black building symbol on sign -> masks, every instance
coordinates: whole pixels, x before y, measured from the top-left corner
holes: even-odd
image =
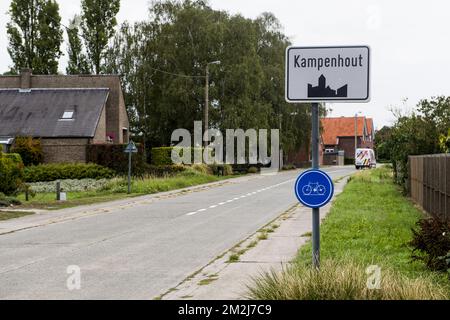
[[[308,98],[329,97],[347,97],[348,95],[348,85],[345,85],[336,90],[331,89],[329,86],[326,86],[326,79],[323,74],[319,77],[318,84],[318,86],[314,87],[313,88],[312,84],[308,84]]]

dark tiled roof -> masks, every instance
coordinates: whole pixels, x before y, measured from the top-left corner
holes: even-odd
[[[96,129],[109,93],[109,89],[34,89],[28,92],[21,91],[17,89],[0,89],[0,136],[28,136],[49,138],[66,137],[94,137]],[[73,120],[61,120],[65,111],[73,111],[74,115]]]

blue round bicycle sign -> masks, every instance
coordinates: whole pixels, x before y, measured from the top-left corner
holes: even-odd
[[[309,170],[302,173],[298,178],[295,184],[295,192],[296,196],[301,203],[307,207],[312,208],[319,208],[325,206],[332,199],[334,192],[334,186],[332,181],[330,177],[324,172],[320,170]]]

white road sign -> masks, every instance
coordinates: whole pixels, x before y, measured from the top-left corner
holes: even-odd
[[[286,51],[286,101],[294,103],[299,102],[368,102],[370,99],[370,50],[368,46],[336,46],[332,47],[288,47]]]

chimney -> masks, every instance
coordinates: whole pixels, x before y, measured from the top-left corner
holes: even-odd
[[[23,69],[21,69],[20,76],[20,81],[21,89],[22,89],[26,90],[31,88],[31,80],[32,70],[27,68]]]

